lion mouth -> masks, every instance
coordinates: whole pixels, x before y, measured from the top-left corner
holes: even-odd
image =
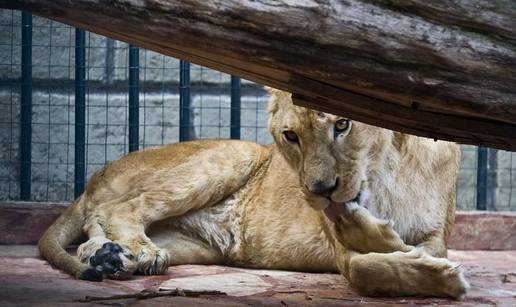
[[[361,189],[354,198],[345,202],[334,202],[333,200],[329,199],[330,203],[324,210],[325,215],[334,223],[337,221],[339,216],[344,214],[344,210],[347,205],[351,203],[358,203],[359,205],[361,198],[362,194],[363,194]]]

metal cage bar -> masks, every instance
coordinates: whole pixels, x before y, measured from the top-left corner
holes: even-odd
[[[231,103],[230,126],[230,139],[240,139],[241,111],[241,82],[240,78],[235,76],[231,76]]]
[[[20,133],[20,200],[30,200],[31,196],[31,153],[32,131],[32,15],[22,11],[22,49],[21,84]]]
[[[186,61],[181,60],[180,63],[180,110],[179,137],[179,141],[186,141],[191,139],[190,130],[191,130],[190,109],[190,63]]]
[[[476,210],[487,210],[487,176],[488,158],[487,160],[488,152],[488,148],[478,147],[477,173],[477,177],[476,198]]]
[[[129,141],[129,152],[136,151],[139,149],[139,49],[136,47],[131,45],[129,48],[129,120],[128,118],[129,131],[128,135]]]
[[[76,198],[84,192],[85,182],[85,151],[86,147],[85,136],[85,131],[86,125],[85,118],[86,109],[85,105],[86,97],[86,82],[85,78],[86,70],[85,64],[86,48],[86,42],[85,31],[80,29],[76,29],[75,35],[75,145],[74,178],[74,194]]]

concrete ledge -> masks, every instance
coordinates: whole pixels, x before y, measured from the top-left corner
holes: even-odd
[[[43,233],[57,218],[69,204],[65,203],[43,203],[21,202],[15,202],[11,203],[0,203],[0,244],[36,244]]]
[[[450,248],[461,250],[516,250],[516,212],[496,212],[490,211],[486,212],[478,211],[461,211],[456,214],[455,226],[448,244]]]
[[[505,212],[459,211],[456,215],[456,223],[449,242],[449,248],[461,250],[516,250],[516,212]],[[68,205],[64,203],[44,203],[13,202],[9,203],[0,203],[0,244],[35,244],[42,234]]]

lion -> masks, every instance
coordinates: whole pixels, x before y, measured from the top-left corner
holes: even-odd
[[[92,176],[84,193],[76,199],[44,234],[39,243],[40,252],[50,263],[80,279],[99,281],[104,278],[125,279],[134,274],[164,274],[168,266],[186,264],[215,264],[254,268],[318,272],[340,272],[362,296],[430,296],[460,298],[469,288],[459,266],[446,259],[446,243],[454,221],[455,189],[460,153],[456,144],[412,136],[368,125],[342,117],[295,106],[289,93],[270,89],[269,128],[275,142],[267,146],[236,140],[199,140],[149,148],[129,154],[103,167]],[[85,233],[89,239],[79,246],[75,258],[63,248]]]

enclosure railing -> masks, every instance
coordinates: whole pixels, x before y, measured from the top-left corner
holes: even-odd
[[[22,12],[22,59],[21,96],[20,125],[20,198],[23,200],[29,200],[31,193],[31,160],[32,116],[32,17],[29,13]]]
[[[22,68],[21,91],[21,114],[20,118],[21,132],[19,141],[20,145],[20,200],[30,200],[31,194],[31,147],[32,81],[32,14],[22,12]],[[84,191],[86,178],[85,164],[86,146],[86,48],[85,31],[77,28],[75,34],[75,139],[74,172],[74,194],[76,198]],[[129,129],[128,138],[129,152],[139,150],[139,98],[140,94],[139,81],[139,48],[131,45],[129,49],[129,88],[128,125]],[[180,108],[179,141],[186,141],[191,139],[190,96],[190,62],[180,60],[180,89],[179,94]],[[230,135],[232,139],[240,139],[240,113],[241,85],[240,78],[231,75],[231,102]]]
[[[74,196],[77,197],[84,191],[85,183],[85,153],[86,109],[85,100],[86,102],[86,82],[85,77],[86,73],[85,56],[86,52],[85,31],[76,28],[75,45],[75,144],[74,167]]]
[[[32,110],[32,16],[24,12],[22,16],[22,39],[21,82],[20,86],[21,96],[19,147],[20,153],[20,175],[19,179],[21,200],[30,200],[31,194],[31,146],[32,124],[31,120]],[[86,178],[85,162],[86,138],[86,50],[85,31],[76,28],[75,39],[75,144],[74,169],[74,196],[78,196],[84,191]],[[128,84],[129,91],[128,118],[128,143],[129,151],[134,151],[140,149],[139,138],[139,98],[140,94],[139,79],[140,68],[138,47],[130,45],[129,49]],[[190,62],[180,61],[179,98],[180,103],[179,120],[179,141],[185,141],[191,139],[190,94]],[[240,139],[241,97],[241,82],[239,78],[231,75],[230,135],[232,139]],[[487,179],[488,161],[486,148],[478,148],[476,206],[477,210],[486,210],[487,194]]]

